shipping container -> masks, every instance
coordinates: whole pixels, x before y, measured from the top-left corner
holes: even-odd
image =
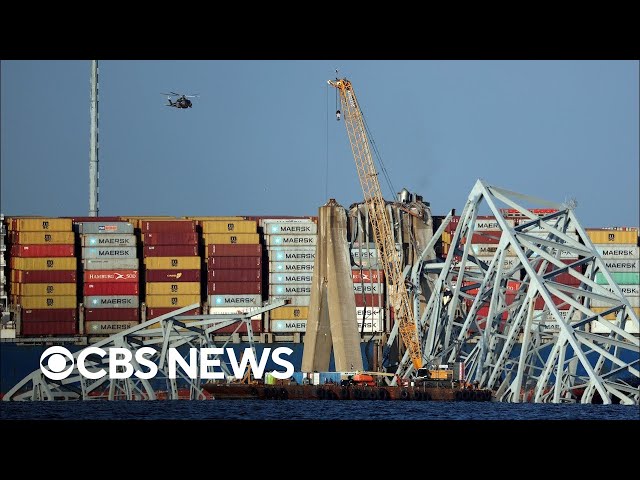
[[[198,256],[198,245],[145,245],[143,252],[144,257],[177,257]]]
[[[628,245],[602,245],[596,244],[595,247],[599,254],[605,259],[618,259],[631,260],[640,258],[640,247]]]
[[[251,257],[247,256],[237,257],[232,257],[224,256],[226,257],[210,256],[207,261],[208,270],[233,269],[249,269],[260,268],[262,264],[262,260],[261,257]]]
[[[303,306],[308,307],[310,304],[310,295],[270,295],[268,302],[273,304],[277,300],[284,299],[288,301],[288,305],[293,306]]]
[[[212,315],[225,314],[223,315],[234,314],[243,314],[248,313],[256,309],[258,307],[209,307],[209,314]],[[262,318],[262,314],[258,314],[251,317],[252,322],[252,326],[255,325],[254,321],[258,320],[259,322]],[[246,333],[246,327],[244,331]]]
[[[493,216],[477,216],[475,221],[474,230],[477,231],[492,231],[501,230],[497,219]],[[454,232],[458,225],[460,221],[460,216],[453,216],[449,224],[445,227],[446,231],[450,233]]]
[[[383,294],[384,284],[380,283],[358,283],[353,285],[354,293],[359,294]]]
[[[139,288],[138,283],[128,282],[115,282],[111,283],[100,282],[96,283],[85,283],[83,287],[83,294],[86,296],[114,296],[123,295],[127,296],[139,294]]]
[[[284,306],[273,309],[269,312],[270,320],[288,320],[307,319],[308,315],[309,307],[288,306]]]
[[[78,324],[77,320],[64,320],[56,322],[52,322],[36,320],[29,321],[23,321],[21,327],[21,336],[52,336],[75,335],[78,333]]]
[[[631,307],[640,307],[640,297],[638,296],[625,296],[626,299],[629,303]],[[611,306],[614,305],[610,302],[594,300],[590,303],[592,307],[604,307]],[[616,304],[618,303],[620,302],[616,302]]]
[[[22,295],[17,297],[17,303],[21,305],[23,309],[73,309],[77,307],[77,299],[75,293],[71,295],[24,296]]]
[[[298,235],[302,234],[307,235],[317,235],[317,224],[313,222],[309,221],[307,222],[290,222],[268,223],[267,225],[263,225],[264,234],[271,235]]]
[[[102,335],[109,336],[129,329],[138,325],[140,321],[114,321],[103,320],[99,321],[85,321],[85,333],[88,335]]]
[[[82,259],[82,265],[85,270],[139,270],[139,258],[98,258],[96,259]]]
[[[33,232],[58,232],[56,231],[68,232],[72,231],[72,220],[63,218],[13,218],[9,227],[10,230],[24,232],[28,231]]]
[[[134,283],[139,281],[139,274],[138,270],[93,270],[84,272],[84,282],[91,283],[101,283],[105,282],[110,283]]]
[[[226,257],[262,257],[262,245],[258,243],[256,244],[208,244],[206,251],[207,256]]]
[[[608,307],[592,307],[591,309],[594,313],[599,314],[610,308]],[[611,313],[603,317],[607,320],[615,320],[617,317],[617,313]],[[638,307],[634,307],[633,310],[636,316],[636,317],[640,317],[640,308]]]
[[[46,245],[50,244],[61,245],[65,245],[74,244],[75,239],[74,232],[71,231],[67,232],[10,232],[9,238],[10,238],[12,244]]]
[[[137,308],[85,308],[84,313],[84,321],[133,321],[138,322],[140,318],[140,310]]]
[[[305,246],[315,246],[317,241],[317,235],[270,235],[266,237],[268,246],[294,246],[298,247]]]
[[[194,232],[189,233],[185,232],[183,233],[144,233],[142,236],[142,241],[145,245],[198,245],[198,234]]]
[[[619,288],[624,296],[631,297],[636,296],[640,296],[640,285],[619,285]],[[607,285],[602,287],[611,293],[615,293],[613,288]]]
[[[203,240],[205,245],[216,244],[260,244],[260,236],[256,233],[212,233],[210,234],[203,234]]]
[[[363,320],[362,316],[357,316],[358,331],[366,333],[383,332],[384,330],[384,320],[377,318],[367,318]]]
[[[264,227],[274,223],[305,223],[312,222],[317,223],[318,217],[315,216],[305,217],[285,216],[277,217],[250,216],[245,218],[254,219],[258,221],[260,226]]]
[[[76,295],[77,291],[77,284],[75,283],[12,283],[12,293],[19,295],[32,296],[45,296],[54,295],[58,296],[63,295]]]
[[[208,295],[207,299],[209,306],[262,306],[262,296],[258,294],[251,295],[247,294],[231,295],[221,295]]]
[[[312,273],[314,268],[314,262],[269,262],[269,272],[276,273]]]
[[[222,220],[218,221],[205,221],[201,222],[202,230],[203,234],[212,234],[247,233],[257,233],[257,225],[256,221],[249,220],[233,221]]]
[[[10,263],[11,269],[22,270],[48,270],[52,271],[61,270],[75,270],[77,267],[77,260],[73,257],[62,257],[40,258],[30,258],[12,257]]]
[[[202,261],[200,257],[192,257],[148,257],[143,260],[148,271],[149,270],[157,269],[162,270],[174,270],[178,269],[182,270],[193,269],[200,269]]]
[[[246,323],[242,322],[238,328],[239,321],[233,324],[225,327],[219,328],[211,333],[214,335],[226,335],[234,333],[245,334],[247,333],[247,327]],[[251,320],[252,330],[252,334],[258,334],[262,332],[262,320],[261,319],[257,320]]]
[[[310,284],[314,276],[310,273],[269,273],[269,282],[271,285],[282,284]]]
[[[100,223],[119,222],[122,220],[120,216],[102,216],[98,217],[84,216],[65,216],[64,218],[68,218],[72,220],[73,224],[78,224],[86,222],[96,222]]]
[[[134,225],[128,222],[102,222],[98,221],[96,222],[83,222],[78,224],[79,226],[78,230],[80,234],[134,234]]]
[[[75,283],[77,280],[77,273],[75,269],[73,270],[56,270],[52,271],[40,270],[12,270],[10,274],[11,282],[32,283]]]
[[[606,267],[609,272],[633,272],[640,273],[640,260],[634,259],[628,258],[630,259],[605,259],[603,260]]]
[[[191,220],[141,220],[139,224],[141,230],[143,234],[152,233],[192,233],[196,232],[195,226],[195,221]]]
[[[84,247],[135,247],[137,243],[135,235],[131,234],[85,234],[80,235],[81,245]]]
[[[498,244],[471,244],[471,251],[474,255],[479,256],[493,256],[498,249]],[[516,256],[515,249],[511,246],[506,249],[505,256]]]
[[[293,295],[311,295],[311,284],[276,284],[269,286],[269,295],[285,296],[285,297]]]
[[[75,253],[73,244],[69,245],[46,245],[38,244],[30,245],[16,244],[11,246],[11,256],[18,257],[32,258],[35,257],[73,257]]]
[[[147,295],[200,295],[201,289],[201,282],[152,282],[146,284],[146,291]]]
[[[201,279],[201,269],[177,270],[172,270],[161,269],[157,270],[147,270],[145,275],[146,283],[155,282],[199,282]]]
[[[596,244],[625,245],[638,246],[638,231],[626,231],[602,229],[585,229],[592,243]]]
[[[367,306],[372,307],[376,307],[380,306],[384,304],[385,299],[383,295],[363,294],[355,294],[355,302],[357,307],[362,307]]]
[[[240,295],[244,294],[253,295],[261,294],[262,290],[262,282],[207,282],[207,291],[208,295]]]
[[[304,333],[306,330],[307,319],[297,319],[295,320],[272,320],[270,323],[270,331],[274,333],[286,333],[299,332]]]
[[[316,255],[316,247],[269,247],[269,260],[277,262],[314,262]]]
[[[178,308],[187,306],[193,304],[200,304],[200,294],[193,295],[185,294],[186,295],[178,294],[172,295],[146,295],[146,303],[149,308]]]
[[[384,271],[382,270],[357,269],[352,270],[352,275],[353,283],[382,283],[384,280]]]
[[[119,295],[115,296],[84,296],[84,304],[86,308],[135,308],[139,307],[139,300],[138,296],[130,295]]]
[[[53,323],[60,322],[76,322],[78,313],[76,308],[69,308],[67,309],[23,309],[21,312],[21,319],[23,323],[36,321],[41,322],[49,322]]]
[[[620,285],[636,285],[640,284],[640,273],[635,272],[616,272],[610,274],[614,282]],[[596,273],[595,282],[601,285],[608,283],[604,276],[602,272]]]
[[[174,307],[167,308],[147,308],[146,315],[146,319],[149,320],[156,318],[169,313],[173,312],[178,308]],[[200,315],[201,313],[201,308],[196,308],[180,314],[181,316],[185,316]]]
[[[83,259],[96,259],[100,258],[111,259],[125,259],[136,258],[137,252],[135,247],[105,247],[101,248],[95,247],[83,247],[81,255]]]
[[[231,269],[222,269],[208,270],[208,281],[227,282],[227,281],[238,282],[250,282],[261,281],[262,277],[262,268],[253,269],[239,269],[235,270]]]

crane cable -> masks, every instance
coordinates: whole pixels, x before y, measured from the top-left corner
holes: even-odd
[[[391,195],[391,199],[395,199],[396,193],[388,173],[378,149],[373,136],[369,127],[368,126],[364,113],[360,107],[360,110],[364,125],[372,147],[372,149],[375,155],[381,170],[382,171],[388,187],[390,190]]]
[[[325,177],[325,196],[322,204],[328,200],[328,193],[329,171],[329,83],[326,86],[326,154]]]

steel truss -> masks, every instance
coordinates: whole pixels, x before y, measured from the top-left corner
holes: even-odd
[[[167,399],[179,399],[178,379],[169,379],[168,348],[196,348],[225,347],[229,344],[233,334],[239,332],[242,325],[246,326],[250,347],[255,351],[250,318],[286,304],[286,299],[278,299],[267,305],[255,308],[245,314],[183,315],[183,313],[199,308],[200,304],[193,304],[145,322],[91,345],[106,350],[113,347],[125,347],[133,353],[131,364],[135,370],[143,370],[135,359],[135,351],[142,347],[153,347],[157,354],[147,357],[158,366],[158,373],[153,380],[154,384],[161,382],[166,385]],[[106,375],[97,380],[90,380],[79,374],[76,360],[82,350],[73,354],[73,369],[69,377],[58,381],[49,379],[38,368],[16,385],[2,398],[6,401],[19,400],[156,400],[158,389],[153,387],[150,381],[133,377],[126,379],[111,379]],[[178,363],[176,374],[189,393],[189,399],[205,399],[201,378],[191,379]],[[101,369],[109,370],[109,355],[102,358],[92,354],[84,363],[88,371],[95,372]],[[236,324],[235,328],[222,345],[213,343],[213,337],[219,329]],[[220,362],[220,367],[227,377],[233,376],[233,372],[223,356],[215,356]],[[197,362],[199,373],[201,357],[198,353]],[[66,367],[71,367],[71,359],[67,359]]]
[[[577,219],[571,205],[560,205],[491,186],[478,179],[469,196],[452,239],[447,259],[441,264],[418,262],[408,278],[415,287],[414,294],[419,294],[419,274],[440,272],[425,310],[420,312],[418,300],[414,302],[414,315],[420,335],[424,364],[429,365],[464,360],[468,379],[497,392],[496,400],[508,402],[592,402],[632,404],[638,405],[640,396],[638,317],[606,268],[601,257]],[[476,255],[468,239],[482,230],[475,228],[478,212],[483,200],[497,221],[500,232],[495,252],[489,258]],[[415,372],[406,352],[396,372],[400,377],[409,377]],[[502,216],[500,205],[520,213],[523,217],[517,227]],[[554,212],[540,217],[521,205],[521,201],[531,206],[558,209]],[[450,214],[433,237],[438,239],[451,219]],[[445,305],[443,294],[448,288],[453,295]],[[594,311],[593,302],[606,306]]]

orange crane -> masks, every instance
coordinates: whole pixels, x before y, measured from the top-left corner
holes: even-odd
[[[422,367],[422,354],[416,326],[413,317],[408,292],[404,281],[402,265],[391,232],[391,227],[371,151],[362,114],[351,82],[347,78],[339,79],[327,81],[330,85],[336,88],[340,95],[342,114],[339,109],[336,113],[338,120],[343,117],[351,145],[371,224],[375,237],[375,241],[379,256],[383,263],[391,305],[393,306],[401,337],[416,370]]]

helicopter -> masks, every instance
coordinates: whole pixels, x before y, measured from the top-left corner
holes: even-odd
[[[173,92],[167,93],[162,93],[163,95],[167,95],[167,101],[169,102],[166,106],[184,109],[188,108],[192,108],[192,101],[188,98],[194,98],[199,96],[198,94],[190,95],[181,94]],[[177,97],[175,101],[171,101],[171,97]]]

